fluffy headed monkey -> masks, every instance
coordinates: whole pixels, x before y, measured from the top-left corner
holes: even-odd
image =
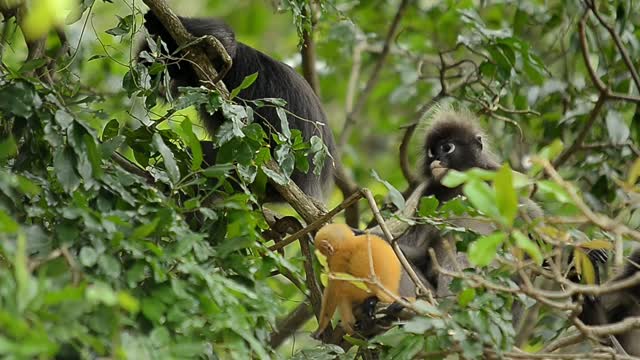
[[[497,170],[499,165],[485,145],[486,137],[477,124],[474,116],[467,111],[455,111],[448,108],[437,109],[433,116],[433,120],[426,133],[424,145],[424,152],[423,175],[431,181],[424,195],[434,195],[441,203],[461,194],[460,188],[453,189],[442,186],[440,182],[449,169],[464,171],[475,167],[490,170]]]
[[[386,241],[372,234],[355,235],[351,228],[343,224],[328,224],[318,231],[315,238],[315,245],[318,250],[327,257],[328,265],[331,273],[345,273],[359,279],[372,279],[373,275],[377,280],[376,284],[366,282],[367,290],[361,289],[348,280],[330,279],[324,291],[323,296],[318,328],[313,336],[318,338],[330,323],[337,308],[340,313],[343,327],[350,334],[354,332],[355,318],[351,307],[357,304],[361,304],[367,299],[374,296],[384,302],[392,303],[394,298],[391,294],[397,296],[401,277],[401,265],[392,248]]]

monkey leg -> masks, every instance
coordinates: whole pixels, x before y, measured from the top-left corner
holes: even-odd
[[[319,324],[318,329],[311,336],[318,339],[323,332],[330,323],[332,317],[336,310],[338,297],[336,295],[336,284],[330,279],[328,284],[324,291],[322,301],[320,315],[318,320]]]
[[[352,308],[352,303],[346,299],[341,299],[338,305],[338,308],[341,316],[342,326],[349,335],[355,333],[354,328],[356,321]]]

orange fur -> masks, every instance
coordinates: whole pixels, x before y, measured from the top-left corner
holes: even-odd
[[[383,288],[398,296],[401,273],[401,265],[392,248],[387,242],[375,235],[367,234],[356,236],[348,226],[343,224],[328,224],[319,230],[315,238],[316,248],[327,257],[329,269],[333,273],[345,273],[360,279],[371,279],[370,257],[373,261],[373,270]],[[393,303],[394,298],[374,284],[365,283],[369,291],[364,290],[345,280],[329,279],[328,284],[324,291],[318,328],[314,335],[319,336],[329,324],[336,310],[340,312],[343,327],[350,334],[354,332],[353,327],[356,321],[352,311],[353,305],[362,303],[368,298],[374,295],[384,302]],[[371,251],[371,258],[369,254],[369,243]]]

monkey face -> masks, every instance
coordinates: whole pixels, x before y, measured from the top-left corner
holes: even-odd
[[[430,146],[426,145],[427,155],[426,163],[427,167],[427,172],[433,178],[439,181],[443,178],[449,168],[461,171],[467,170],[473,167],[481,167],[482,140],[480,136],[475,136],[471,139],[448,137],[435,142]]]

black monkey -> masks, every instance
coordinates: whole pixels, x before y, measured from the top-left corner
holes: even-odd
[[[449,169],[460,171],[465,171],[475,167],[488,170],[497,170],[500,166],[488,149],[486,142],[486,137],[479,127],[473,114],[465,110],[457,111],[446,107],[435,110],[431,124],[427,129],[423,146],[424,158],[421,171],[423,177],[429,182],[422,196],[433,195],[442,203],[462,194],[462,186],[451,188],[444,186],[440,182]],[[429,281],[432,286],[437,289],[436,296],[445,296],[448,292],[448,284],[450,280],[435,272],[431,265],[431,260],[427,252],[429,248],[433,248],[438,258],[445,262],[450,260],[446,253],[444,242],[439,230],[430,224],[421,224],[410,227],[399,239],[398,243],[407,257]],[[519,202],[524,214],[532,220],[543,216],[541,208],[533,201],[527,198],[521,198]],[[469,220],[454,221],[459,225],[473,230],[479,233],[492,233],[495,229],[491,224]],[[449,244],[455,252],[455,243],[451,242]],[[463,258],[459,257],[458,261],[465,262]],[[401,294],[406,295],[403,291],[401,286]]]
[[[586,296],[583,305],[583,310],[579,317],[586,325],[605,325],[621,321],[629,317],[640,317],[640,283],[634,286],[614,292],[606,293],[596,297]],[[629,355],[640,356],[640,328],[635,328],[624,333],[615,335],[615,339],[620,345]],[[609,282],[614,282],[627,279],[640,271],[640,249],[636,249],[629,257],[627,263],[622,272]]]
[[[423,147],[425,155],[422,172],[424,177],[430,181],[429,185],[425,191],[425,195],[434,195],[441,203],[461,194],[461,188],[453,189],[443,186],[440,182],[449,169],[464,171],[475,167],[490,170],[497,170],[500,166],[487,150],[484,143],[485,137],[483,133],[478,127],[473,116],[465,111],[454,111],[446,109],[437,111],[435,119],[427,132]]]
[[[309,141],[314,134],[324,141],[330,154],[336,156],[336,151],[333,136],[319,99],[302,76],[289,66],[255,49],[236,40],[233,30],[220,19],[210,18],[196,18],[178,17],[189,33],[196,37],[212,35],[218,39],[232,59],[232,66],[222,79],[229,90],[238,87],[247,76],[257,72],[258,76],[255,82],[249,87],[239,92],[238,97],[245,100],[254,100],[264,98],[280,98],[286,101],[286,110],[293,114],[287,116],[290,128],[300,130],[305,141]],[[333,166],[331,159],[327,158],[319,176],[313,174],[312,170],[305,174],[295,170],[290,178],[307,194],[321,201],[332,183]],[[172,92],[180,86],[200,86],[199,80],[190,64],[186,61],[168,62],[167,67],[173,82]],[[178,48],[177,44],[154,14],[150,11],[145,14],[144,25],[150,35],[159,37],[166,43],[169,53],[173,54]],[[271,128],[281,132],[280,121],[274,107],[253,108],[256,113],[255,118],[266,126],[265,130],[268,134]],[[212,115],[201,109],[200,114],[210,133],[214,133],[225,119],[220,111]],[[267,190],[267,201],[281,201],[277,192]],[[219,69],[218,59],[211,58]]]

